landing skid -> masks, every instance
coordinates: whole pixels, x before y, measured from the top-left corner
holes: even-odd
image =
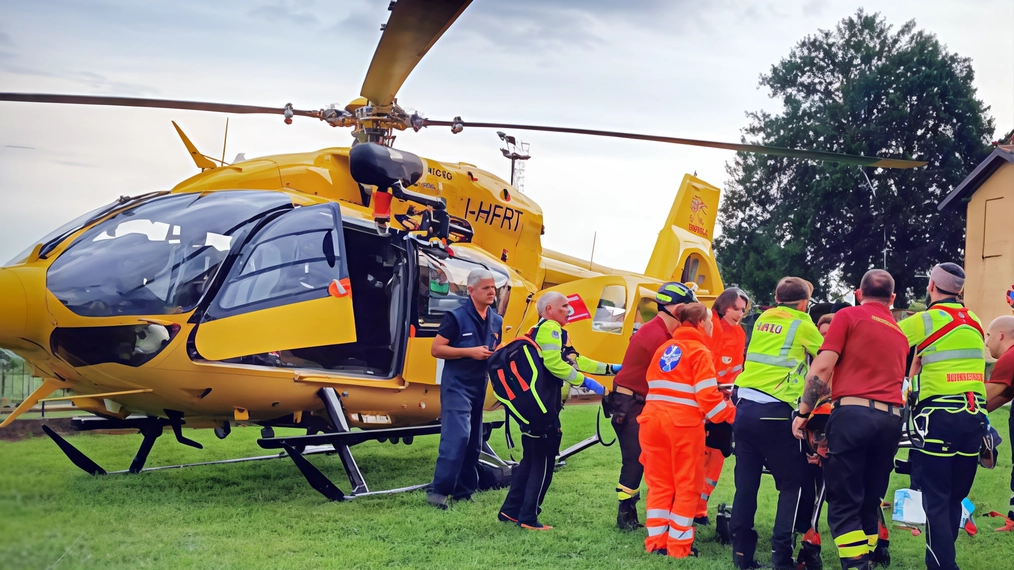
[[[165,410],[167,418],[144,416],[130,416],[124,419],[92,417],[77,417],[72,419],[72,427],[77,431],[126,429],[137,429],[143,436],[143,440],[128,470],[108,472],[46,425],[42,426],[43,431],[49,436],[76,466],[92,475],[99,475],[125,473],[139,473],[146,470],[144,466],[156,439],[162,435],[165,427],[171,427],[177,440],[181,443],[199,449],[204,449],[201,444],[183,436],[181,427],[185,423],[182,413],[174,410]],[[170,467],[182,467],[186,465],[172,466]]]
[[[322,400],[335,428],[333,432],[305,435],[262,438],[257,441],[263,449],[281,449],[291,458],[310,485],[328,499],[334,501],[342,501],[364,496],[387,495],[421,489],[427,486],[429,482],[407,487],[377,491],[370,490],[350,448],[359,443],[376,440],[404,440],[408,443],[417,436],[438,434],[441,428],[438,424],[423,426],[354,431],[349,428],[341,400],[334,388],[327,387],[318,391],[318,395]],[[331,447],[331,452],[339,455],[351,486],[351,493],[345,493],[297,450],[303,446],[322,445]],[[483,427],[483,447],[480,460],[497,467],[508,466],[507,462],[498,457],[487,443],[493,429],[503,426],[503,422],[484,422]]]
[[[351,451],[352,446],[369,441],[386,441],[411,443],[416,436],[440,434],[440,424],[411,427],[352,431],[348,425],[340,397],[333,388],[323,388],[318,393],[332,421],[334,431],[305,435],[260,438],[256,442],[265,450],[280,450],[274,454],[231,459],[145,468],[145,464],[156,439],[162,435],[165,427],[171,427],[178,442],[200,449],[201,444],[183,436],[181,427],[185,422],[181,413],[166,409],[167,417],[132,416],[122,419],[95,417],[78,417],[72,419],[72,427],[77,431],[137,429],[143,436],[143,440],[128,469],[116,471],[107,471],[49,427],[43,426],[45,432],[75,465],[91,475],[131,474],[208,465],[219,465],[276,459],[289,457],[312,487],[330,500],[339,501],[378,495],[388,495],[425,488],[429,482],[400,488],[371,491]],[[339,455],[352,490],[346,494],[305,457],[318,454]],[[504,421],[483,422],[483,439],[480,463],[507,472],[515,463],[499,457],[487,443],[492,431],[503,426]],[[568,458],[599,443],[601,438],[596,434],[559,453],[557,467],[564,466]]]

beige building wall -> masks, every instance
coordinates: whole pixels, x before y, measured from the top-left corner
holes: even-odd
[[[1012,314],[1005,300],[1006,291],[1014,284],[1014,164],[1005,163],[972,195],[967,208],[967,220],[965,258],[966,281],[964,291],[964,303],[978,315],[985,325],[998,316]]]

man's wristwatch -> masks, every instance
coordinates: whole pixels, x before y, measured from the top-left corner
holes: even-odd
[[[804,418],[805,419],[809,418],[812,412],[812,410],[809,412],[803,413],[796,409],[795,413],[796,417]]]

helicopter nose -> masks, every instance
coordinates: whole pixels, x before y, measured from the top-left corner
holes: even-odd
[[[17,339],[24,336],[27,322],[27,295],[21,280],[13,270],[0,267],[0,347],[10,347],[16,344]]]

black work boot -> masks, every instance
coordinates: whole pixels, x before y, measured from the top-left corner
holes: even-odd
[[[802,543],[801,548],[796,560],[796,570],[822,570],[823,567],[821,557],[821,545],[804,541]]]
[[[636,530],[643,527],[638,518],[637,506],[638,497],[631,498],[619,501],[617,520],[617,527],[621,530],[625,530],[629,531]]]
[[[872,570],[872,566],[869,555],[862,555],[864,556],[846,559],[841,559],[841,562],[843,570]]]
[[[871,556],[871,565],[874,566],[886,567],[890,566],[891,560],[889,549],[889,540],[880,539]]]
[[[754,559],[755,550],[758,536],[755,530],[751,529],[746,532],[747,536],[742,536],[738,535],[733,537],[733,561],[735,569],[742,570],[760,568],[760,564]]]

